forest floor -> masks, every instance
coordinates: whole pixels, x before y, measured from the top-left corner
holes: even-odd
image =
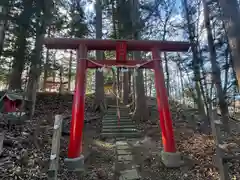
[[[154,116],[146,123],[141,124],[140,127],[146,135],[144,139],[138,143],[134,149],[135,158],[140,166],[140,170],[143,180],[189,180],[193,179],[200,180],[219,180],[219,176],[218,171],[214,162],[215,148],[214,139],[212,135],[201,133],[197,124],[198,119],[189,119],[184,115],[188,114],[190,117],[194,117],[190,115],[198,113],[192,109],[189,109],[178,104],[171,103],[171,109],[174,126],[174,130],[178,151],[182,153],[185,163],[185,165],[179,168],[170,169],[165,167],[161,161],[160,152],[162,149],[161,137],[157,123],[158,119]],[[233,144],[240,150],[240,129],[239,122],[230,121],[231,128],[235,130],[227,140]],[[228,163],[230,177],[233,179],[240,179],[240,160],[233,160]]]
[[[143,138],[129,141],[132,145],[132,149],[136,163],[139,171],[143,180],[186,180],[190,179],[203,180],[216,180],[220,178],[213,162],[213,156],[215,152],[213,137],[199,132],[196,127],[187,121],[184,117],[183,113],[192,113],[192,111],[187,112],[183,107],[172,103],[171,107],[173,116],[175,131],[175,135],[178,149],[184,156],[188,164],[180,168],[171,169],[165,168],[160,159],[160,153],[162,148],[160,132],[157,123],[156,113],[152,113],[151,118],[146,122],[138,125],[142,132]],[[15,130],[10,132],[5,130],[4,150],[0,157],[0,180],[22,179],[27,180],[43,180],[47,179],[47,171],[49,167],[49,160],[50,156],[53,130],[54,116],[55,114],[71,115],[72,95],[66,95],[62,96],[55,94],[39,94],[36,110],[36,114],[34,120],[25,124],[22,132]],[[84,135],[84,154],[87,158],[85,164],[85,171],[83,174],[69,173],[64,165],[64,160],[67,156],[68,142],[69,136],[61,136],[60,168],[58,178],[61,180],[95,180],[99,179],[106,180],[113,180],[115,172],[115,163],[116,159],[114,144],[114,140],[104,141],[100,140],[101,124],[101,119],[98,118],[85,124]],[[93,96],[89,95],[86,99],[86,109],[87,118],[93,116],[99,117],[99,114],[93,113],[92,104],[93,106]],[[236,179],[240,179],[239,164],[236,160],[229,163],[230,173]],[[40,127],[38,133],[34,134],[36,127]],[[37,144],[34,139],[33,136],[37,136]]]

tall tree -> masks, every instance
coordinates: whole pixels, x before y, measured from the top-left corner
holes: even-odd
[[[7,16],[9,9],[10,4],[8,0],[4,0],[0,2],[0,57],[2,54],[3,46],[5,37],[5,33],[7,25],[8,18],[7,17]]]
[[[26,60],[27,42],[27,38],[29,34],[31,19],[34,13],[34,7],[33,9],[34,0],[30,0],[26,1],[23,1],[23,10],[19,17],[17,17],[17,29],[16,27],[17,32],[17,36],[14,49],[15,48],[13,64],[9,82],[9,89],[21,89],[21,82],[22,74]]]
[[[144,89],[143,74],[142,70],[138,69],[137,70],[136,83],[136,95],[135,99],[136,103],[136,111],[134,115],[134,119],[138,120],[142,120],[144,121],[148,120],[149,114],[146,99]],[[138,0],[132,0],[131,2],[132,14],[132,18],[131,16],[132,22],[132,29],[134,29],[134,31],[132,31],[133,35],[133,38],[139,40],[141,39],[141,33],[140,35],[141,29],[141,22],[139,8],[139,4]],[[141,55],[140,52],[134,52],[134,59],[141,59]]]
[[[194,7],[194,5],[196,2],[195,3],[194,2],[191,1],[191,3],[194,3],[194,4],[191,4],[187,1],[189,0],[184,0],[182,1],[185,14],[186,23],[186,27],[188,35],[189,40],[191,43],[191,49],[193,54],[191,66],[193,70],[195,84],[196,96],[193,97],[196,99],[194,99],[197,104],[201,117],[201,119],[206,121],[207,119],[206,115],[203,101],[202,96],[201,85],[202,87],[201,80],[201,70],[200,72],[201,61],[199,51],[199,41],[196,32],[196,22],[194,22],[193,18],[194,14],[196,11],[196,7]]]
[[[238,85],[240,85],[240,33],[239,35],[240,29],[240,23],[239,18],[240,20],[240,15],[239,4],[237,0],[230,0],[232,1],[224,0],[219,0],[219,3],[223,13],[223,18],[227,32],[229,42],[233,57],[233,59],[234,69],[235,69],[238,81]]]
[[[104,98],[104,81],[103,72],[100,72],[96,70],[96,82],[95,93],[96,91],[95,98],[95,109],[101,108],[99,109],[102,111],[103,111],[105,107]],[[101,39],[102,37],[102,5],[101,0],[97,0],[95,5],[96,13],[96,37],[97,39]],[[99,51],[96,51],[96,56],[97,60],[103,60],[104,56],[103,57],[103,52]]]
[[[43,42],[44,35],[46,34],[46,30],[51,21],[51,12],[53,9],[53,1],[49,0],[45,0],[41,1],[36,0],[36,20],[35,25],[36,29],[35,38],[35,46],[32,52],[31,61],[31,66],[29,74],[29,79],[28,83],[27,88],[28,99],[31,100],[32,104],[31,112],[30,117],[32,118],[34,114],[36,101],[36,93],[38,88],[39,80],[41,73],[42,60]]]
[[[213,81],[215,85],[218,99],[219,99],[219,102],[221,113],[223,117],[223,122],[225,126],[226,130],[228,130],[228,117],[229,115],[228,110],[228,106],[226,100],[226,96],[224,93],[221,82],[221,73],[220,68],[217,61],[217,55],[213,37],[212,33],[210,17],[209,12],[209,8],[207,3],[206,0],[202,0],[204,9],[204,17],[205,27],[207,31],[208,46],[210,55],[210,57],[212,72]]]
[[[68,91],[70,92],[71,91],[71,87],[72,75],[72,68],[73,56],[73,52],[71,49],[70,53],[70,57],[68,71]]]
[[[50,52],[49,49],[47,49],[46,54],[44,66],[44,77],[43,84],[43,88],[44,92],[46,89],[47,83],[48,73],[50,68],[50,64],[49,60],[50,62],[50,58],[49,56]],[[50,26],[48,29],[48,34],[47,32],[49,38],[50,36],[51,30]]]

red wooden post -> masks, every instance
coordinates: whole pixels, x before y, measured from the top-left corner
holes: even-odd
[[[87,49],[85,45],[79,45],[79,48],[77,52],[77,70],[76,77],[75,90],[73,103],[72,110],[72,118],[71,123],[70,138],[68,154],[68,158],[78,158],[82,153],[82,139],[84,123],[84,115],[85,95],[85,80],[86,74],[87,62],[88,61],[83,58],[87,58]]]
[[[163,69],[162,66],[162,62],[158,60],[160,60],[159,50],[157,48],[153,48],[155,49],[152,49],[152,56],[155,61],[154,61],[155,81],[156,90],[157,98],[158,108],[160,119],[160,124],[162,131],[162,138],[164,149],[165,152],[169,152],[172,153],[176,152],[176,148],[175,143],[171,116],[169,107],[168,98],[164,82],[165,82],[164,77]]]

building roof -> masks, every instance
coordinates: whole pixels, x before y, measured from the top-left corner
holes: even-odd
[[[6,96],[9,100],[13,101],[20,100],[27,100],[26,96],[24,96],[24,94],[20,92],[11,92],[7,91],[1,98],[0,101],[4,99]]]

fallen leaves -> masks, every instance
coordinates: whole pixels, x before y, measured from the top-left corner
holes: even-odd
[[[71,114],[72,103],[73,95],[59,95],[55,93],[39,93],[37,99],[36,112],[35,116],[31,122],[26,122],[23,127],[22,132],[20,132],[16,129],[9,131],[6,128],[5,138],[3,144],[3,151],[0,157],[0,179],[20,179],[28,180],[43,179],[47,179],[46,173],[49,166],[49,161],[51,149],[51,144],[53,125],[53,119],[56,114],[61,114],[65,116],[70,116]],[[60,170],[61,180],[65,178],[69,180],[78,178],[74,175],[69,176],[69,172],[64,168],[64,164],[63,159],[67,156],[68,142],[68,137],[61,139]],[[93,119],[100,116],[92,110],[93,95],[91,95],[86,97],[85,103],[85,110],[87,115]],[[38,127],[39,130],[38,137],[36,137],[39,146],[38,150],[33,143],[35,131]],[[100,128],[100,126],[94,124],[94,128]],[[103,176],[102,169],[98,176]],[[87,174],[90,174],[92,170],[89,170]],[[85,179],[90,180],[87,175]],[[108,159],[107,164],[110,164]],[[96,168],[93,170],[97,172]],[[104,170],[107,172],[109,170]]]

